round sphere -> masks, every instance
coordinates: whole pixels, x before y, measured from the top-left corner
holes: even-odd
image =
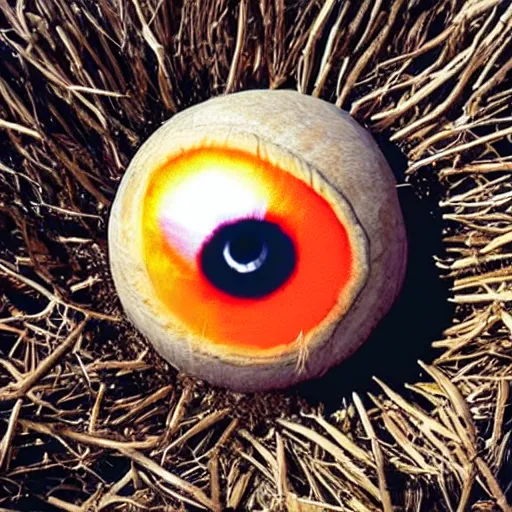
[[[163,357],[180,370],[213,383],[239,391],[253,391],[286,387],[322,374],[354,352],[364,342],[380,319],[387,313],[400,290],[406,266],[406,237],[393,174],[371,135],[343,111],[330,103],[291,91],[247,91],[212,99],[179,113],[157,130],[136,154],[124,176],[112,208],[109,229],[110,265],[117,291],[128,317]]]

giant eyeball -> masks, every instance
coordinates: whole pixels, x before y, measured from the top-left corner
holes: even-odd
[[[320,375],[353,353],[366,339],[400,292],[406,263],[406,238],[393,175],[373,138],[346,113],[325,101],[290,91],[249,91],[215,98],[177,114],[153,134],[135,156],[123,178],[112,208],[109,229],[109,247],[111,270],[119,297],[130,320],[165,359],[178,369],[218,385],[242,392],[286,387]]]

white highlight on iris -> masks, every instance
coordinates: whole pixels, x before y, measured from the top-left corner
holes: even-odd
[[[267,201],[264,195],[265,191],[253,181],[236,172],[231,172],[213,167],[196,173],[192,173],[186,177],[163,197],[159,216],[161,226],[166,237],[175,249],[185,257],[190,260],[194,259],[206,239],[220,226],[228,222],[248,218],[263,219],[267,210]]]

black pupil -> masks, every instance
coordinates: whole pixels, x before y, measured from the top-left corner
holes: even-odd
[[[199,257],[200,266],[204,275],[216,288],[233,296],[243,298],[259,298],[270,294],[280,288],[289,278],[295,269],[296,261],[295,247],[290,237],[276,224],[265,220],[247,219],[243,220],[221,226],[202,248]]]
[[[262,253],[265,244],[261,238],[249,233],[250,234],[242,234],[238,237],[229,243],[229,251],[234,260],[242,264],[251,262],[257,260]]]

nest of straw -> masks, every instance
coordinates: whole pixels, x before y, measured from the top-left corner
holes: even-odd
[[[512,479],[510,389],[512,377],[512,252],[511,61],[512,7],[506,0],[287,1],[173,0],[0,0],[0,506],[3,510],[128,511],[155,510],[268,510],[275,511],[510,510]],[[428,210],[427,218],[409,229],[420,245],[410,263],[410,275],[421,273],[416,260],[424,257],[439,270],[430,282],[446,284],[446,293],[436,294],[414,281],[408,309],[440,328],[426,334],[403,313],[396,315],[378,344],[363,348],[348,370],[300,389],[252,396],[232,394],[178,374],[157,358],[123,316],[107,267],[106,230],[109,206],[129,160],[144,139],[175,112],[215,95],[252,88],[292,88],[327,99],[346,109],[381,140],[393,143],[391,157],[405,171],[400,188]],[[430,225],[442,243],[421,243]]]

